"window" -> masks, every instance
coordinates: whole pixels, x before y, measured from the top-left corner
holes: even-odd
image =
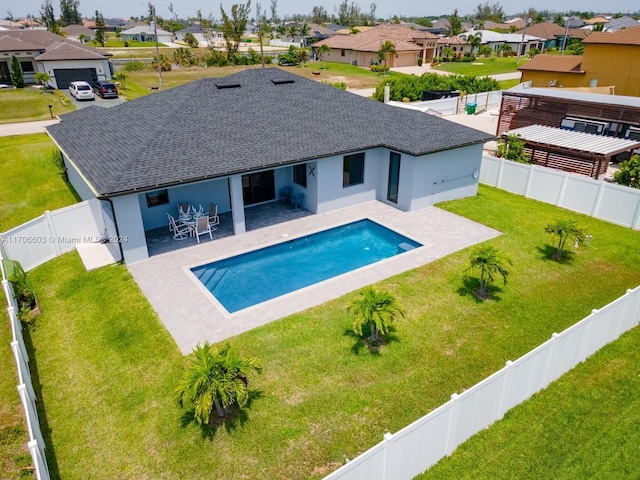
[[[146,199],[147,207],[152,207],[169,203],[168,190],[164,189],[157,191],[146,193]]]
[[[306,168],[306,164],[302,164],[293,166],[293,182],[306,188],[307,184]]]
[[[346,187],[364,183],[364,161],[365,153],[357,153],[359,154],[348,155],[343,158],[343,187]]]
[[[24,73],[32,73],[34,72],[33,63],[30,61],[22,61],[21,63],[20,61],[21,68]]]
[[[387,199],[393,203],[397,203],[398,201],[399,179],[401,155],[395,152],[391,152],[390,155],[389,167],[388,180],[388,184]]]
[[[345,55],[345,49],[341,49],[341,56],[344,57]]]

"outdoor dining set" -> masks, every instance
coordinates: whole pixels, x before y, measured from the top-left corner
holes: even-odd
[[[178,214],[177,219],[168,213],[169,229],[173,234],[174,240],[183,240],[189,238],[196,237],[197,242],[200,243],[200,236],[208,234],[212,240],[212,232],[216,230],[220,222],[217,211],[217,204],[211,202],[207,213],[201,205],[195,206],[188,203],[180,203],[178,206]]]

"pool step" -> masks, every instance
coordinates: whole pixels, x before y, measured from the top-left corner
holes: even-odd
[[[406,242],[403,242],[399,244],[398,247],[403,250],[406,251],[412,250],[416,248],[417,247]]]
[[[206,286],[209,291],[213,291],[217,285],[222,279],[224,277],[228,270],[227,268],[222,268],[218,269],[211,269],[206,272],[199,280]]]

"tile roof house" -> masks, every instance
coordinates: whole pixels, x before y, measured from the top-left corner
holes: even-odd
[[[324,57],[328,61],[358,65],[367,67],[378,62],[376,53],[387,39],[393,43],[396,51],[395,55],[389,54],[387,63],[389,67],[412,66],[417,65],[421,62],[429,62],[434,58],[438,37],[430,32],[413,29],[399,24],[380,24],[363,32],[352,35],[338,35],[319,41],[311,46],[315,50],[323,44],[329,45],[331,52]]]
[[[527,34],[505,33],[501,33],[486,29],[484,30],[473,30],[457,35],[466,42],[470,36],[480,34],[482,45],[487,45],[497,52],[502,45],[507,45],[511,46],[512,51],[517,53],[520,49],[520,55],[526,55],[530,49],[535,48],[542,50],[544,46],[544,39],[537,36],[532,35],[527,32]]]
[[[589,30],[574,28],[567,29],[557,24],[550,22],[542,22],[528,26],[525,32],[524,28],[514,33],[521,34],[526,33],[541,38],[545,40],[543,51],[553,48],[561,49],[565,35],[570,42],[573,39],[582,40],[592,32]]]
[[[533,87],[546,87],[552,85],[568,87],[592,88],[599,87],[612,87],[616,95],[640,96],[640,26],[612,32],[593,32],[583,40],[584,52],[582,56],[574,56],[564,62],[549,55],[538,56],[526,65],[522,65],[519,69],[523,72],[522,82],[531,81]]]
[[[46,128],[48,133],[62,152],[71,182],[83,200],[98,198],[103,206],[105,222],[113,235],[127,236],[129,242],[121,244],[126,262],[148,259],[145,231],[167,226],[167,212],[175,215],[178,201],[205,205],[217,203],[219,213],[232,212],[234,234],[245,233],[245,207],[277,200],[282,187],[304,196],[303,208],[318,214],[373,200],[381,201],[404,211],[422,209],[437,202],[476,194],[483,144],[494,136],[420,112],[394,108],[276,68],[246,70],[224,78],[206,78],[106,109],[92,106],[61,116],[61,123]],[[274,108],[288,113],[274,121]],[[246,111],[251,111],[252,122],[246,122]]]
[[[20,61],[26,83],[35,83],[35,72],[46,72],[51,76],[50,85],[62,89],[67,88],[70,82],[76,80],[85,80],[91,82],[101,79],[106,79],[110,78],[109,54],[97,49],[49,32],[45,30],[24,29],[5,31],[0,32],[0,83],[10,83],[10,66],[11,58],[14,54]]]
[[[66,38],[73,40],[80,41],[81,35],[83,39],[82,43],[91,42],[95,37],[95,31],[90,28],[86,27],[82,25],[69,25],[61,29],[66,33]]]

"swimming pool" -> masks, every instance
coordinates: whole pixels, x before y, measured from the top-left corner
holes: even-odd
[[[193,268],[192,272],[216,298],[228,312],[232,313],[291,292],[416,248],[423,245],[368,219],[365,219],[307,236]]]

